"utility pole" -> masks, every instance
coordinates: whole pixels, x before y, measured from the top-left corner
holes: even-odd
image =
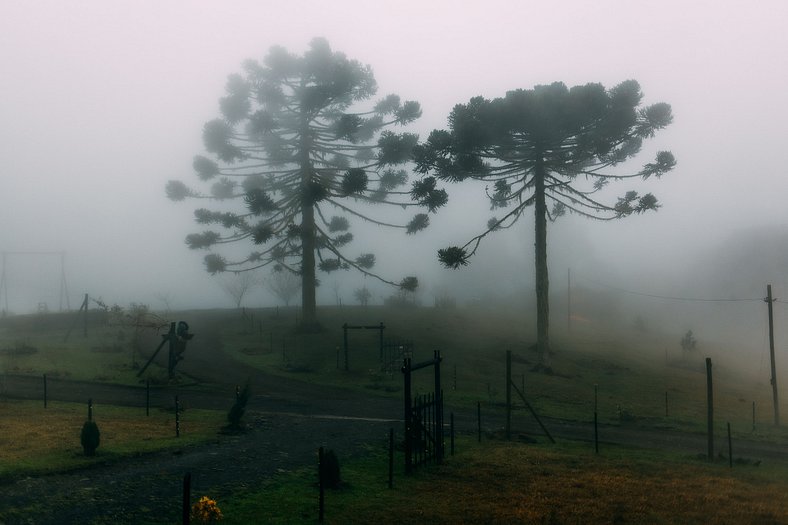
[[[567,271],[567,328],[568,332],[571,332],[571,268],[568,268]]]
[[[772,292],[771,283],[767,287],[767,296],[764,300],[768,306],[769,335],[770,351],[771,373],[771,382],[773,393],[774,421],[775,426],[779,426],[779,405],[777,384],[774,340],[773,317],[773,303],[776,299],[772,298]]]

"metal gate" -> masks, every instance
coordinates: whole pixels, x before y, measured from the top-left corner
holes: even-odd
[[[410,340],[387,339],[383,343],[380,355],[381,371],[387,374],[391,375],[396,371],[398,364],[402,362],[406,358],[412,358],[414,345]]]
[[[405,358],[402,370],[404,375],[405,429],[405,469],[406,475],[412,473],[415,467],[432,463],[441,464],[444,457],[443,412],[443,394],[440,381],[440,364],[442,360],[439,351],[434,351],[434,359],[413,365],[410,358]],[[412,395],[412,372],[430,366],[434,368],[434,392],[418,396],[414,399]]]

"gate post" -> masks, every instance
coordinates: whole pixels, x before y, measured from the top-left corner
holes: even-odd
[[[511,438],[511,412],[512,408],[511,401],[511,350],[507,350],[506,355],[506,418],[505,435],[508,442]]]
[[[441,386],[440,363],[442,359],[439,350],[434,350],[435,401],[436,425],[436,464],[441,465],[444,456],[443,429],[443,392]]]
[[[412,433],[412,408],[411,375],[411,358],[405,358],[402,370],[404,374],[404,410],[405,432],[405,474],[411,474],[413,466],[412,449],[413,438]]]
[[[344,353],[344,367],[345,371],[349,371],[348,354],[348,324],[344,322],[343,327],[343,331]]]
[[[379,338],[380,356],[381,360],[383,360],[384,354],[384,329],[385,327],[383,322],[380,322],[379,327]]]

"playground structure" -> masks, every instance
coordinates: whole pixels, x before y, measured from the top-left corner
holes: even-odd
[[[195,335],[188,332],[189,328],[188,324],[183,321],[178,321],[176,326],[176,322],[171,322],[168,334],[162,334],[162,341],[146,363],[137,374],[138,377],[142,375],[166,343],[169,343],[168,366],[168,376],[170,380],[175,379],[175,367],[183,358],[187,342],[192,339]]]
[[[8,261],[10,257],[27,257],[44,258],[59,257],[59,271],[60,275],[59,290],[59,311],[63,311],[65,302],[65,309],[70,311],[69,296],[66,280],[65,265],[65,251],[1,251],[2,267],[0,270],[0,309],[2,313],[7,314],[11,311],[9,307],[9,278]],[[37,301],[36,310],[43,313],[49,309],[45,302]]]

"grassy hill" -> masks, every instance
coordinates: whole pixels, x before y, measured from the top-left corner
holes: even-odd
[[[505,400],[505,352],[513,353],[513,379],[540,413],[548,417],[592,421],[596,388],[600,422],[611,424],[628,424],[705,431],[706,383],[704,357],[713,357],[716,420],[722,429],[730,421],[734,432],[748,437],[783,438],[783,433],[772,429],[772,406],[768,370],[758,375],[750,357],[740,356],[721,341],[684,356],[675,336],[585,320],[573,323],[572,332],[553,324],[552,374],[539,370],[534,349],[533,316],[516,305],[496,308],[482,306],[458,308],[360,306],[320,308],[323,330],[318,333],[298,333],[298,309],[195,310],[154,317],[149,326],[138,326],[91,311],[86,325],[77,313],[9,317],[0,321],[0,372],[27,374],[139,385],[136,373],[158,345],[169,321],[186,320],[196,337],[187,346],[184,363],[199,352],[217,360],[233,359],[266,373],[288,376],[308,381],[361,389],[371,395],[401,396],[402,380],[398,359],[393,374],[381,371],[379,330],[348,330],[347,371],[345,365],[343,325],[384,326],[384,340],[412,341],[414,362],[432,358],[434,350],[441,351],[443,388],[450,406],[501,405]],[[167,380],[163,367],[166,347],[144,376],[157,381]],[[431,388],[431,374],[415,374],[415,392]],[[756,427],[753,432],[753,401]]]

